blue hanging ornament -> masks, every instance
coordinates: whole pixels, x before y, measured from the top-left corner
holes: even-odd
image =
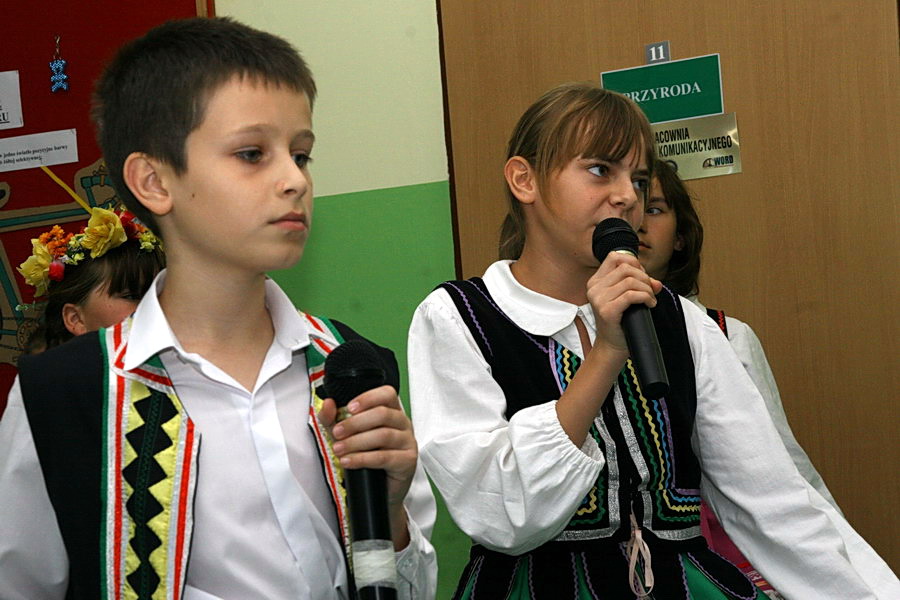
[[[50,61],[49,66],[52,72],[50,79],[51,83],[51,92],[57,92],[61,90],[67,91],[69,89],[68,76],[63,72],[67,64],[66,60],[60,58],[60,53],[59,46],[60,36],[56,35],[55,40],[56,46],[53,60]]]

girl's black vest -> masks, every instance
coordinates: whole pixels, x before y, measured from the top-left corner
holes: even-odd
[[[652,569],[657,581],[653,598],[683,598],[685,577],[677,555],[685,553],[735,597],[755,598],[753,587],[736,568],[709,551],[700,531],[700,467],[691,445],[697,399],[693,363],[684,318],[678,298],[664,288],[651,312],[670,383],[669,395],[656,401],[643,398],[630,361],[625,365],[590,431],[606,459],[606,465],[563,531],[555,539],[528,553],[529,573],[537,573],[532,585],[546,586],[548,597],[559,597],[561,591],[572,585],[574,554],[611,598],[632,597],[627,581],[627,561],[622,550],[631,533],[629,515],[633,513],[652,552]],[[581,359],[551,338],[532,334],[520,329],[497,305],[480,278],[441,284],[451,297],[508,401],[505,414],[508,420],[519,410],[558,399],[579,367]],[[520,559],[489,550],[476,544],[457,596],[467,584],[479,593],[472,598],[505,597],[509,582],[502,572],[513,574]],[[488,572],[472,586],[474,570]]]

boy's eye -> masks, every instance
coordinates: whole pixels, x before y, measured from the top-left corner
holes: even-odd
[[[295,162],[300,169],[305,169],[313,160],[308,154],[300,152],[302,153],[294,153],[293,157]]]
[[[125,300],[134,301],[140,301],[142,296],[141,294],[134,293],[126,291],[119,294],[118,293],[118,297]]]
[[[646,179],[638,179],[633,181],[633,185],[638,192],[645,194],[649,188],[649,181]]]
[[[251,163],[256,163],[260,161],[262,157],[262,152],[257,149],[247,149],[245,150],[241,150],[235,153],[236,157],[244,161]]]
[[[600,177],[606,176],[609,172],[609,166],[602,164],[596,164],[588,167],[588,171],[594,175]]]

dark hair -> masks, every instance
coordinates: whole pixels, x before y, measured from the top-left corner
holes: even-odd
[[[547,92],[528,108],[519,120],[508,142],[507,159],[518,156],[527,160],[536,171],[539,187],[543,188],[551,174],[563,168],[571,160],[580,156],[602,157],[617,161],[624,159],[636,145],[644,152],[646,163],[651,171],[655,156],[650,126],[644,114],[631,99],[593,83],[569,83],[554,88]],[[501,228],[499,254],[501,259],[516,259],[520,257],[525,241],[524,217],[521,205],[511,191],[507,188],[508,212]]]
[[[166,163],[180,174],[186,169],[185,142],[188,135],[202,123],[209,98],[217,88],[235,76],[283,86],[306,94],[312,107],[316,93],[315,83],[308,67],[295,49],[284,39],[252,28],[228,18],[195,18],[166,22],[122,47],[99,78],[94,91],[92,116],[97,129],[98,141],[119,197],[130,211],[157,234],[162,235],[152,214],[139,203],[122,179],[125,159],[133,152],[142,152]]]
[[[73,337],[64,324],[62,314],[63,307],[69,303],[79,305],[85,302],[91,292],[98,288],[104,288],[109,295],[133,295],[138,299],[148,290],[154,278],[165,267],[165,255],[159,247],[149,251],[141,250],[139,240],[130,240],[94,259],[86,257],[77,265],[66,265],[64,278],[60,281],[50,281],[42,321],[26,344],[26,350],[41,346],[41,335],[47,349],[57,346]]]
[[[698,281],[701,263],[701,253],[703,241],[703,228],[693,204],[692,196],[670,163],[657,159],[654,169],[654,176],[659,182],[664,200],[673,211],[676,219],[676,236],[682,241],[682,249],[674,251],[668,265],[665,285],[680,295],[686,296],[699,293],[699,285]]]

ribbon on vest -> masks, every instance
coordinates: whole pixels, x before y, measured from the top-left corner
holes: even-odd
[[[309,344],[306,349],[306,357],[311,393],[311,402],[309,411],[308,424],[313,433],[325,473],[327,484],[330,490],[338,518],[343,546],[346,554],[349,568],[352,574],[352,562],[350,537],[343,469],[332,448],[334,442],[329,432],[319,421],[318,414],[321,409],[323,401],[324,364],[327,356],[336,347],[345,341],[334,326],[328,319],[317,317],[300,312],[311,327]]]

